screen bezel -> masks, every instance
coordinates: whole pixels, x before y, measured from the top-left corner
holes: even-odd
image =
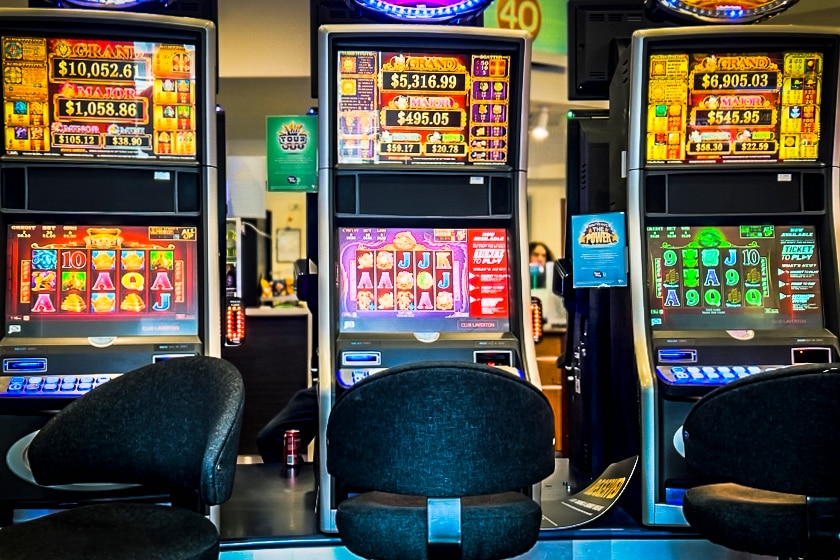
[[[817,160],[813,161],[796,160],[792,161],[734,161],[721,163],[726,169],[769,167],[823,167],[832,165],[835,135],[835,122],[838,100],[838,67],[830,62],[838,59],[838,38],[821,35],[804,35],[797,37],[790,34],[766,33],[759,32],[740,35],[735,39],[721,31],[721,35],[706,34],[698,35],[688,35],[685,39],[651,37],[647,39],[640,60],[643,65],[641,91],[641,127],[638,147],[642,167],[648,169],[696,169],[713,164],[706,162],[663,162],[649,163],[647,156],[647,119],[648,95],[650,79],[648,68],[651,55],[675,53],[694,53],[698,52],[734,54],[777,52],[783,54],[789,51],[821,51],[823,55],[822,98],[820,106],[820,143]]]
[[[509,148],[507,161],[502,163],[456,162],[434,162],[422,163],[390,162],[338,164],[338,143],[333,141],[328,148],[331,166],[339,169],[398,170],[415,169],[422,171],[444,169],[450,172],[474,172],[478,169],[495,170],[519,169],[522,155],[520,144],[522,128],[528,125],[522,122],[523,94],[527,87],[516,87],[527,63],[523,58],[524,49],[518,41],[508,38],[492,38],[475,35],[459,38],[443,35],[439,37],[408,34],[400,37],[372,34],[352,36],[330,36],[329,51],[326,68],[328,83],[336,84],[339,70],[339,52],[361,50],[419,52],[433,54],[462,54],[468,57],[473,54],[510,55],[510,73],[509,132],[508,136]],[[327,92],[326,105],[329,109],[326,119],[326,129],[331,137],[337,137],[338,125],[338,94],[334,89]],[[434,46],[429,46],[430,39],[434,39]]]
[[[103,228],[117,227],[145,228],[153,226],[196,228],[199,234],[194,242],[194,251],[195,271],[191,273],[185,269],[185,275],[189,274],[185,281],[192,284],[194,302],[188,305],[196,317],[188,321],[191,329],[174,333],[166,331],[143,333],[137,331],[125,334],[113,335],[121,339],[133,339],[140,340],[156,338],[166,338],[179,339],[200,337],[204,331],[206,321],[204,305],[205,289],[201,279],[205,274],[202,252],[201,228],[198,223],[183,220],[176,222],[163,219],[155,220],[151,225],[149,221],[132,217],[127,219],[97,220],[85,220],[81,222],[57,221],[53,219],[35,220],[30,219],[11,221],[3,223],[0,233],[4,247],[8,248],[11,241],[10,236],[13,226],[43,226],[47,225]],[[7,295],[0,300],[2,306],[4,333],[2,337],[5,341],[25,340],[43,340],[77,338],[85,338],[112,335],[84,332],[81,328],[70,335],[58,333],[10,336],[9,327],[11,323],[8,297],[12,292],[7,289]],[[2,272],[7,282],[19,282],[19,265],[10,261],[10,252],[2,263]],[[99,323],[109,324],[132,323],[132,317],[111,318],[87,313],[83,318],[88,321],[103,319]],[[75,316],[74,325],[85,323]],[[17,270],[18,274],[12,279],[12,269]],[[62,320],[69,321],[73,318]]]
[[[155,26],[144,21],[115,21],[109,18],[79,18],[56,19],[40,17],[25,17],[0,20],[0,37],[6,35],[52,39],[58,38],[157,43],[182,44],[195,47],[195,61],[193,65],[195,76],[196,153],[192,156],[183,156],[171,158],[149,157],[92,156],[72,157],[48,153],[41,155],[24,154],[14,155],[7,154],[5,142],[0,147],[0,160],[12,161],[41,162],[51,161],[87,165],[92,164],[115,163],[137,165],[195,165],[206,160],[208,147],[203,139],[211,128],[207,119],[210,108],[206,106],[206,101],[211,98],[208,89],[207,60],[209,55],[203,33],[196,28]],[[0,89],[0,103],[6,102]]]
[[[709,333],[727,331],[756,331],[771,332],[781,328],[799,331],[815,331],[825,329],[831,314],[825,310],[833,304],[832,294],[823,288],[827,285],[831,286],[832,270],[825,267],[825,247],[821,242],[821,226],[811,223],[775,223],[766,220],[733,222],[728,219],[718,223],[711,223],[707,220],[686,219],[678,223],[649,223],[642,229],[644,250],[643,263],[645,272],[644,291],[645,327],[655,336],[662,336],[666,333],[679,332]],[[655,326],[651,325],[654,296],[654,281],[651,267],[653,263],[649,228],[672,228],[689,227],[699,231],[705,228],[738,228],[742,226],[763,226],[771,224],[775,228],[805,227],[810,228],[814,235],[814,242],[819,270],[819,279],[820,309],[814,312],[819,315],[819,324],[800,326],[771,325],[766,328],[757,328],[753,326],[724,326],[706,325],[690,327],[667,324]],[[699,321],[712,321],[702,317]],[[777,237],[776,242],[778,247],[781,243]],[[688,317],[699,317],[699,314]],[[796,316],[791,314],[791,318]]]

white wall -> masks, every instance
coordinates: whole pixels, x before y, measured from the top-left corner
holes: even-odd
[[[297,77],[310,75],[309,4],[309,0],[218,0],[220,77]]]

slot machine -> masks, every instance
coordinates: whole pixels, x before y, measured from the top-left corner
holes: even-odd
[[[342,498],[340,487],[326,472],[325,429],[334,400],[357,381],[388,367],[421,360],[458,360],[502,366],[539,385],[531,328],[525,190],[530,45],[525,33],[421,26],[322,26],[321,27],[320,107],[319,270],[320,527],[327,532],[335,532],[335,507]]]
[[[633,35],[629,105],[628,210],[633,335],[640,390],[642,465],[642,520],[646,525],[686,526],[681,507],[683,492],[693,484],[682,458],[682,422],[693,403],[708,392],[735,379],[794,364],[838,361],[840,314],[837,249],[838,215],[837,113],[838,33],[833,29],[768,26],[737,26],[724,29],[707,27],[640,31]]]
[[[100,491],[48,490],[26,481],[25,442],[56,410],[121,373],[156,361],[203,354],[219,356],[221,347],[219,245],[215,124],[215,31],[212,22],[166,16],[63,10],[0,9],[0,64],[3,74],[3,144],[0,157],[0,243],[7,251],[0,269],[5,287],[0,340],[0,442],[5,460],[0,465],[0,492],[5,522],[18,502],[84,501],[112,492],[105,486]]]

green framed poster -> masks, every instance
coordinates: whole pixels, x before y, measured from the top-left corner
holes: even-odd
[[[269,116],[266,120],[266,128],[267,190],[274,192],[284,191],[303,192],[317,192],[318,138],[317,133],[318,121],[316,116],[300,115],[292,116]]]

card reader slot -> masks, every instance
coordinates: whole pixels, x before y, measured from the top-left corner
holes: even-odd
[[[47,358],[3,358],[3,371],[9,373],[30,373],[47,372]]]
[[[691,349],[679,349],[667,348],[667,349],[658,349],[658,357],[659,363],[697,363],[697,350]]]
[[[377,366],[381,364],[381,353],[373,351],[347,351],[342,353],[342,365],[347,366]]]

